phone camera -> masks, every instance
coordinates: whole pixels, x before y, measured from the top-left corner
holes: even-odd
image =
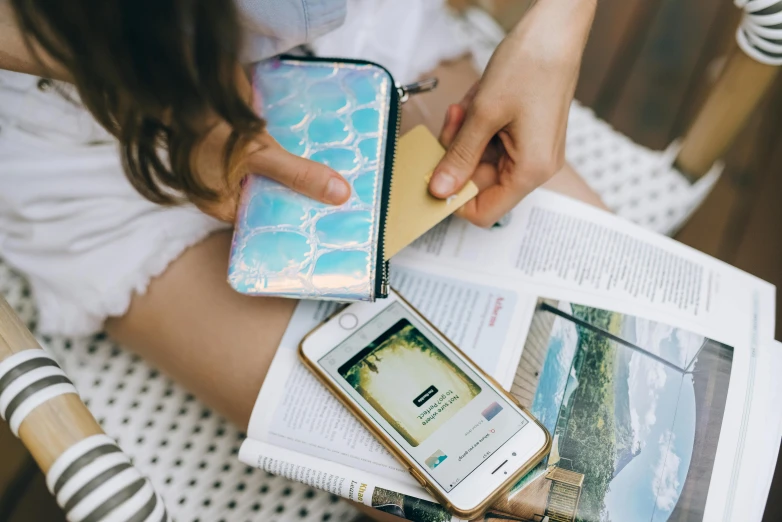
[[[514,457],[517,455],[516,452],[513,452],[512,455]]]

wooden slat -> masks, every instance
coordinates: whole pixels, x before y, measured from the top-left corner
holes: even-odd
[[[15,509],[6,522],[66,522],[65,517],[46,487],[44,475],[38,470],[32,482],[19,498]]]
[[[782,122],[777,116],[782,108],[782,81],[778,80],[772,90],[777,92],[761,108],[757,115],[761,122],[757,134],[747,134],[746,138],[751,140],[752,144],[747,146],[747,159],[733,175],[737,176],[738,184],[741,188],[740,195],[720,247],[718,257],[731,264],[735,264],[745,235],[754,233],[748,226],[751,214],[763,185],[763,179],[769,175],[779,175],[779,171],[773,171],[772,158],[782,126]]]
[[[757,191],[746,222],[745,231],[738,243],[735,256],[731,261],[735,266],[774,284],[779,288],[782,284],[782,233],[780,233],[782,222],[782,205],[780,201],[782,190],[782,137],[777,133],[772,136],[775,144],[769,163],[764,167],[764,174],[759,180]],[[777,307],[776,338],[782,338],[782,308]]]
[[[5,423],[0,422],[0,520],[2,520],[3,509],[7,507],[1,502],[5,499],[5,493],[7,489],[29,461],[29,454],[18,440],[12,434]]]
[[[663,0],[638,58],[633,61],[631,72],[621,96],[610,90],[604,90],[596,110],[599,116],[606,116],[616,128],[644,146],[659,149],[666,147],[680,106],[687,89],[695,67],[704,48],[711,24],[717,14],[722,0]],[[641,31],[643,19],[634,30]]]
[[[693,69],[691,77],[679,108],[669,136],[669,142],[682,136],[690,126],[716,81],[726,62],[735,41],[735,33],[743,12],[731,2],[721,2],[714,20],[709,29],[704,46],[697,63]]]
[[[782,170],[782,140],[776,135],[777,148],[757,188],[757,194],[746,224],[746,232],[739,243],[733,263],[740,268],[770,282],[778,284],[782,283],[782,236],[780,229],[782,222],[782,205],[779,200],[782,193],[782,176],[779,175]]]
[[[593,107],[601,91],[608,80],[621,83],[620,88],[627,76],[612,78],[609,72],[612,62],[622,48],[621,44],[630,20],[635,12],[645,4],[645,0],[599,0],[591,33],[584,52],[578,85],[575,97],[585,105]]]
[[[582,75],[586,82],[594,82],[590,75],[599,75],[598,88],[592,93],[584,92],[584,87],[578,93],[578,99],[592,107],[601,118],[609,119],[621,95],[625,89],[631,72],[645,43],[657,13],[663,0],[634,0],[625,2],[611,2],[608,7],[605,2],[598,2],[599,9],[594,23],[590,41],[585,51],[588,55],[582,66]]]
[[[745,229],[743,216],[755,195],[754,180],[760,172],[763,161],[759,152],[758,144],[761,136],[769,130],[769,119],[765,116],[770,106],[769,102],[755,115],[726,158],[726,165],[722,176],[713,191],[676,236],[677,240],[710,255],[727,262],[735,252],[736,244],[744,233]]]
[[[677,166],[685,173],[696,176],[701,176],[707,173],[715,161],[724,156],[737,135],[743,130],[745,124],[773,83],[779,72],[777,67],[757,62],[735,46],[729,56],[725,69],[707,98],[703,107],[683,139],[682,148],[676,160]]]
[[[777,522],[782,520],[782,466],[778,460],[777,466],[771,488],[769,497],[763,519],[763,522]]]
[[[782,224],[782,206],[778,202],[782,187],[782,121],[777,117],[782,109],[782,79],[778,79],[771,90],[773,94],[762,104],[728,156],[726,170],[714,191],[677,236],[678,240],[745,270],[782,287],[782,234],[778,234]],[[777,338],[782,334],[781,309],[777,309]]]

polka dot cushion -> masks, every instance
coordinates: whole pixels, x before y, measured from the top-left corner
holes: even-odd
[[[306,521],[319,522],[345,522],[356,518],[355,508],[339,498],[244,465],[237,458],[243,434],[188,393],[138,358],[101,335],[91,338],[73,339],[46,336],[40,342],[58,361],[74,383],[82,398],[104,429],[133,460],[138,469],[149,478],[165,502],[170,514],[179,522],[261,521],[278,522]],[[0,293],[34,333],[36,328],[36,313],[26,281],[0,261]]]
[[[679,147],[675,142],[666,151],[654,151],[636,144],[626,136],[614,130],[605,122],[596,117],[592,111],[575,102],[571,106],[566,145],[566,157],[568,161],[613,212],[640,225],[666,235],[672,235],[682,226],[710,192],[719,177],[722,168],[719,163],[708,173],[693,183],[673,166]]]

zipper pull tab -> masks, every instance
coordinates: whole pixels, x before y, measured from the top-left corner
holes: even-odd
[[[433,91],[438,85],[438,78],[428,78],[417,82],[405,85],[398,85],[397,89],[399,93],[401,103],[405,103],[411,95]]]

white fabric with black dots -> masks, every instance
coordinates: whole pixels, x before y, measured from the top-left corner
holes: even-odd
[[[566,159],[600,197],[609,209],[616,214],[644,227],[666,235],[674,235],[709,194],[720,176],[723,165],[717,164],[704,176],[692,183],[673,166],[679,147],[675,142],[666,151],[654,151],[636,144],[626,136],[616,131],[606,122],[597,118],[591,110],[574,101],[571,107],[566,140]]]
[[[82,398],[110,437],[106,442],[117,443],[130,458],[136,469],[149,480],[162,499],[159,509],[165,506],[172,520],[180,522],[295,522],[348,522],[356,517],[356,508],[336,497],[247,466],[238,461],[237,454],[244,435],[193,397],[138,358],[102,336],[82,339],[45,338],[40,341],[60,364],[65,373],[74,383]],[[0,292],[34,333],[36,326],[36,314],[26,281],[0,261]],[[58,499],[68,502],[90,474],[120,465],[122,458],[112,452],[80,477],[75,475],[70,480],[70,485],[57,490]],[[112,491],[131,479],[131,474],[124,474],[107,485]],[[134,500],[151,502],[150,489],[136,492]],[[98,505],[108,489],[97,490],[91,501]],[[49,476],[53,489],[58,470],[54,467]]]

